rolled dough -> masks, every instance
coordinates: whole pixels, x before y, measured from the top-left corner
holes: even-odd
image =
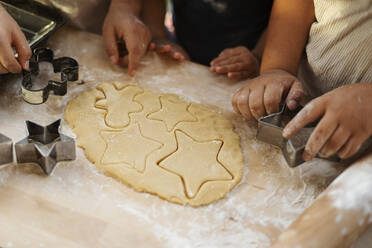
[[[102,172],[121,181],[137,190],[150,193],[172,202],[195,206],[204,205],[222,198],[241,180],[243,168],[243,157],[241,149],[239,136],[234,132],[234,128],[231,122],[220,115],[199,104],[183,101],[178,96],[169,94],[156,94],[140,88],[134,84],[122,84],[114,82],[101,84],[95,88],[84,92],[68,103],[64,117],[78,138],[78,145],[83,148],[88,159]]]

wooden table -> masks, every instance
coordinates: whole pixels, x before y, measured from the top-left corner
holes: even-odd
[[[61,97],[52,96],[46,104],[35,106],[25,103],[20,94],[20,79],[10,77],[0,84],[0,132],[12,138],[15,143],[25,136],[25,120],[31,120],[44,125],[63,117],[63,112],[67,102],[81,92],[104,81],[134,82],[152,91],[176,93],[188,100],[203,103],[220,112],[232,120],[240,137],[245,159],[244,177],[239,185],[222,200],[208,206],[196,208],[169,203],[154,196],[144,193],[138,193],[116,181],[98,173],[95,168],[85,157],[81,148],[77,150],[77,161],[59,164],[52,176],[45,177],[35,165],[9,165],[0,170],[0,247],[7,247],[209,247],[269,247],[289,225],[311,205],[315,199],[343,169],[338,166],[318,160],[292,170],[287,167],[279,150],[255,140],[256,123],[246,121],[233,113],[231,105],[231,96],[245,83],[228,80],[225,76],[218,76],[208,71],[206,67],[189,62],[175,63],[150,52],[142,62],[134,78],[128,76],[125,69],[111,66],[104,51],[101,37],[67,28],[62,28],[49,41],[49,46],[54,49],[56,56],[72,56],[80,62],[80,77],[86,84],[69,83],[68,95]],[[62,129],[65,134],[73,136],[65,122]]]

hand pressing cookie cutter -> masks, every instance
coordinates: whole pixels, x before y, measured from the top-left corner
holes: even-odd
[[[27,102],[31,104],[41,104],[47,101],[48,97],[51,92],[55,95],[62,96],[67,93],[67,81],[77,81],[79,78],[79,67],[78,63],[75,59],[68,57],[62,57],[55,59],[54,54],[52,50],[47,48],[35,48],[29,62],[30,70],[23,70],[22,91],[23,99]],[[48,62],[52,64],[55,73],[61,72],[61,81],[49,80],[47,86],[41,89],[33,89],[32,75],[39,75],[39,62]]]
[[[291,112],[284,104],[280,112],[272,114],[262,117],[258,120],[258,131],[256,137],[259,140],[273,145],[281,149],[285,159],[290,167],[295,167],[299,165],[305,161],[302,158],[302,153],[304,150],[306,143],[312,132],[314,128],[304,128],[299,131],[295,136],[288,140],[284,138],[282,132],[285,126],[294,116],[295,112]]]
[[[289,167],[296,167],[305,162],[302,157],[306,144],[312,133],[317,123],[315,122],[309,124],[300,130],[293,136],[289,139],[284,139],[282,132],[287,123],[298,113],[301,108],[300,107],[293,111],[289,110],[286,105],[283,105],[280,112],[261,117],[258,121],[258,131],[256,137],[259,140],[273,145],[280,148]],[[366,141],[356,154],[346,160],[342,160],[336,155],[326,158],[322,158],[330,161],[350,163],[360,157],[372,144],[372,137]]]
[[[59,130],[61,121],[60,119],[46,126],[42,126],[30,121],[26,121],[26,124],[28,132],[28,136],[15,144],[16,157],[18,163],[34,163],[38,164],[46,175],[50,175],[52,173],[58,162],[67,161],[71,161],[76,159],[76,155],[75,140],[60,133]]]
[[[3,165],[8,164],[13,162],[13,143],[11,139],[2,134],[0,134],[0,166]]]

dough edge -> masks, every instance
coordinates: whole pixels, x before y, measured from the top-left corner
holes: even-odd
[[[196,103],[191,103],[197,109],[202,109],[214,115],[220,121],[230,123],[221,130],[228,139],[224,139],[224,144],[221,150],[218,158],[221,158],[221,151],[226,151],[224,157],[228,155],[235,156],[230,163],[234,163],[233,179],[227,183],[226,181],[219,181],[207,182],[203,184],[198,193],[194,198],[181,199],[175,196],[169,196],[158,192],[150,187],[144,187],[131,182],[125,179],[118,175],[116,167],[118,167],[120,172],[122,165],[101,165],[97,161],[96,157],[89,153],[89,148],[87,148],[84,140],[81,140],[81,135],[76,132],[77,127],[79,123],[73,119],[74,109],[80,106],[82,107],[77,111],[82,113],[93,104],[94,108],[95,101],[101,97],[97,88],[106,83],[121,85],[121,87],[134,86],[138,87],[142,89],[139,85],[131,83],[105,82],[80,94],[69,101],[65,110],[65,119],[72,131],[76,134],[79,148],[82,148],[88,160],[94,164],[98,171],[106,175],[115,179],[139,192],[145,192],[156,196],[167,201],[183,205],[190,205],[196,207],[206,205],[224,198],[240,181],[242,177],[244,161],[241,144],[240,143],[240,138],[234,130],[232,122],[225,117],[213,111],[206,106]],[[175,96],[182,101],[187,102],[178,96],[173,94],[162,94],[152,93],[161,96]],[[81,102],[84,102],[84,98],[88,98],[88,104],[81,106]],[[104,113],[100,110],[95,110],[99,115]],[[93,98],[94,95],[94,102],[89,102],[89,98]],[[226,166],[231,173],[231,166]],[[107,126],[103,128],[107,131]],[[112,172],[116,170],[116,174]]]

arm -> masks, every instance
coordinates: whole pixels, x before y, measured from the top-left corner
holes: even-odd
[[[143,19],[145,23],[149,28],[151,32],[153,37],[153,41],[150,45],[150,50],[154,50],[158,53],[165,54],[174,59],[179,61],[188,60],[189,57],[182,47],[176,44],[169,40],[164,23],[165,18],[166,10],[165,0],[144,0]]]
[[[297,73],[298,67],[308,36],[309,29],[315,18],[314,11],[313,0],[275,0],[273,6],[267,33],[265,45],[260,71],[260,76],[250,81],[234,95],[232,103],[236,112],[243,115],[248,119],[256,118],[257,119],[264,115],[279,111],[279,104],[286,95],[286,103],[290,109],[294,109],[298,106],[300,101],[304,94],[301,84],[295,76]]]
[[[315,19],[313,0],[276,0],[274,3],[267,32],[267,40],[264,51],[261,67],[260,74],[273,69],[280,69],[296,75],[301,57],[308,38],[308,34],[311,26]]]
[[[265,31],[261,34],[261,36],[252,52],[256,57],[259,61],[261,61],[265,45],[267,36],[267,30],[263,30]]]
[[[164,25],[164,21],[166,10],[165,0],[144,0],[144,6],[143,10],[142,15],[144,22],[149,28],[152,34],[153,39],[167,39],[167,35],[166,30]]]
[[[119,7],[123,13],[127,14],[128,15],[134,15],[138,17],[139,17],[141,12],[142,6],[142,0],[112,0],[112,4],[114,4],[110,6],[117,7]],[[121,8],[122,7],[124,8]]]
[[[340,158],[345,159],[349,158],[358,152],[363,144],[372,134],[372,85],[369,83],[356,83],[335,89],[313,100],[304,107],[288,124],[283,131],[283,136],[288,139],[305,126],[313,121],[320,120],[307,142],[303,156],[306,161],[312,160],[315,156],[328,157],[337,154]],[[264,53],[263,63],[261,69],[261,74],[265,75],[277,69],[284,71],[293,75],[297,74],[298,66],[306,41],[310,26],[314,19],[313,4],[311,0],[277,0],[275,3],[268,32],[268,41]],[[296,99],[296,93],[293,85],[287,98],[287,104],[290,108],[290,102]]]

